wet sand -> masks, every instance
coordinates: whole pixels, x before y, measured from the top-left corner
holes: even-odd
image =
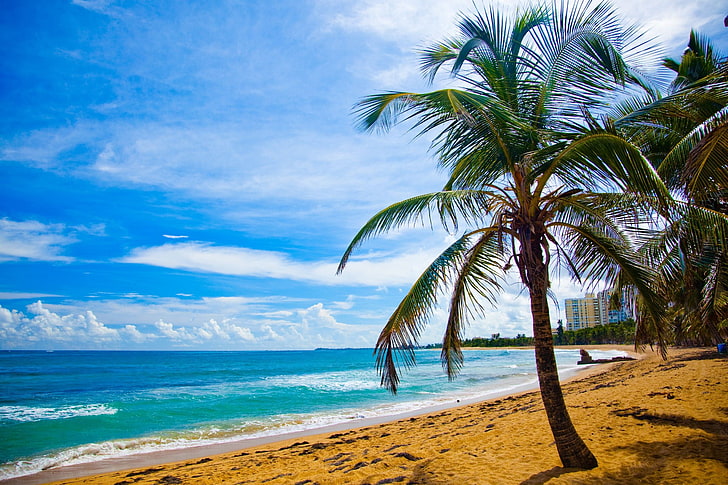
[[[301,436],[224,453],[181,459],[168,452],[155,462],[135,462],[131,456],[128,470],[57,481],[64,484],[130,485],[135,484],[387,484],[391,483],[446,484],[578,484],[673,483],[728,484],[728,357],[717,354],[714,349],[673,349],[667,362],[648,352],[641,360],[596,366],[563,385],[567,403],[575,426],[599,461],[599,467],[589,471],[568,470],[561,467],[538,392],[534,391],[356,429]],[[75,473],[90,475],[98,471],[86,464]],[[7,483],[38,483],[32,476]],[[41,483],[55,479],[51,470],[43,473]]]

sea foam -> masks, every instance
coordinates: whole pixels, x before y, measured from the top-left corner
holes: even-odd
[[[116,414],[118,410],[104,404],[91,404],[87,405],[76,405],[60,407],[41,407],[19,406],[0,406],[0,420],[22,422],[28,422],[48,420],[66,419],[84,416],[111,415]]]

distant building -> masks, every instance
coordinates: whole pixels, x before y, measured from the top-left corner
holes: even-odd
[[[615,323],[624,321],[632,317],[627,313],[624,308],[614,310],[610,309],[608,312],[609,317],[608,320],[609,323]]]
[[[591,293],[586,294],[584,298],[565,299],[565,310],[567,323],[566,330],[577,330],[602,325],[608,322],[608,301],[605,297],[605,292],[601,292],[596,295]]]
[[[584,298],[568,299],[565,300],[566,326],[565,330],[576,330],[623,321],[631,317],[625,310],[623,306],[618,309],[609,309],[609,303],[610,291],[602,291],[596,294],[590,293],[586,294]]]

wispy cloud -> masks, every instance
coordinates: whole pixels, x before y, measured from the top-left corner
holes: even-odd
[[[0,300],[18,300],[33,299],[52,298],[61,297],[62,295],[42,293],[16,292],[0,292]]]
[[[50,128],[19,136],[5,144],[1,155],[4,160],[22,161],[55,172],[74,172],[72,176],[121,187],[172,191],[194,200],[215,201],[216,216],[236,222],[254,223],[258,220],[276,220],[296,225],[302,219],[316,218],[322,221],[354,219],[359,220],[395,201],[440,188],[443,180],[430,156],[426,139],[411,141],[411,136],[395,133],[385,138],[356,133],[350,120],[334,131],[312,131],[302,126],[312,120],[301,118],[284,135],[272,126],[213,120],[189,120],[172,124],[164,121],[108,122],[93,124],[81,122],[72,127]],[[92,157],[67,163],[62,154],[77,151],[82,147]]]
[[[63,248],[77,241],[74,237],[67,234],[67,228],[61,224],[45,224],[38,221],[13,221],[3,217],[0,221],[0,262],[23,259],[41,261],[57,261],[70,262],[72,258],[62,255]]]
[[[435,40],[440,40],[454,33],[456,19],[459,12],[472,12],[474,3],[467,0],[458,0],[443,2],[436,0],[403,0],[395,2],[384,0],[363,0],[349,5],[330,15],[329,23],[333,28],[354,29],[393,42],[405,42],[410,47]],[[650,34],[656,36],[671,49],[687,41],[687,36],[691,28],[704,28],[712,24],[719,25],[727,12],[724,5],[712,0],[696,0],[688,2],[659,0],[644,0],[637,2],[614,0],[614,4],[623,18],[646,27]],[[528,2],[487,1],[486,7],[492,6],[501,11],[508,11]],[[339,6],[339,1],[330,4]],[[402,22],[403,17],[409,20]]]
[[[368,259],[366,255],[350,261],[342,275],[336,275],[337,261],[299,261],[282,252],[268,251],[237,247],[221,246],[198,242],[189,242],[136,249],[118,261],[124,263],[143,264],[190,271],[310,282],[327,285],[365,285],[375,287],[397,285],[405,285],[414,281],[417,275],[437,254],[437,248],[431,248]]]
[[[454,30],[454,22],[459,12],[472,8],[472,2],[465,0],[456,0],[445,2],[434,0],[408,0],[393,2],[382,0],[365,0],[350,3],[347,8],[341,9],[330,17],[330,24],[335,27],[358,30],[389,40],[403,43],[407,51],[420,42],[428,40],[440,39]]]

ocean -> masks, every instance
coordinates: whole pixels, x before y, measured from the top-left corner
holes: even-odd
[[[537,386],[533,351],[525,349],[466,350],[464,369],[458,378],[449,382],[442,369],[438,351],[417,350],[417,366],[405,372],[396,397],[380,387],[371,348],[299,351],[189,352],[64,351],[48,352],[0,351],[0,480],[39,472],[44,469],[154,451],[171,450],[314,429],[347,422],[353,427],[367,418],[392,417],[440,406],[471,402]],[[575,372],[579,350],[556,350],[560,373]],[[594,358],[608,358],[625,353],[619,351],[592,351]]]

